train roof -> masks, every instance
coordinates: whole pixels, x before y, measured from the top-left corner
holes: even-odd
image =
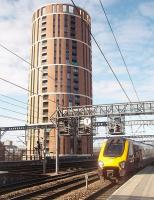
[[[119,143],[128,140],[126,141],[131,141],[132,142],[136,145],[141,146],[154,148],[154,145],[152,144],[148,144],[144,142],[140,141],[138,141],[128,138],[124,137],[126,138],[118,136],[112,136],[114,137],[109,137],[107,140],[107,142],[111,142],[112,141],[116,143],[117,141]]]

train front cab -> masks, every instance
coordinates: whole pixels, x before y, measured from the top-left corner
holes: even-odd
[[[116,177],[125,176],[126,174],[134,172],[139,169],[153,162],[154,162],[154,146],[145,144],[131,140],[122,138],[112,138],[103,144],[99,155],[98,163],[98,167],[99,175],[102,176],[106,179],[110,179],[111,181],[111,178]]]
[[[99,175],[104,177],[104,179],[108,179],[111,180],[118,177],[123,176],[126,174],[126,163],[128,154],[129,144],[128,140],[121,138],[112,138],[103,144],[103,145],[100,152],[98,162],[98,167]]]

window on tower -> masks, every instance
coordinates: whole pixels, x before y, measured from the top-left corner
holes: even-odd
[[[43,47],[47,46],[47,40],[43,40],[42,43],[42,50],[43,48]]]
[[[43,7],[41,10],[41,15],[47,14],[46,13],[46,7]]]
[[[70,29],[70,36],[73,38],[75,38],[76,31],[75,30],[76,25],[75,24],[75,17],[73,16],[71,16],[71,20]]]
[[[75,105],[80,105],[80,96],[75,96]]]
[[[45,16],[43,16],[42,19],[42,21],[45,21],[47,17]]]
[[[69,13],[73,13],[74,9],[74,7],[70,6],[69,7]]]
[[[43,95],[43,100],[48,100],[48,95]]]
[[[45,33],[46,31],[46,27],[41,29],[41,33]]]
[[[41,37],[41,39],[45,39],[46,38],[46,34],[42,34]]]
[[[63,12],[67,12],[67,5],[63,5]]]
[[[56,12],[57,12],[57,5],[53,5],[53,11]]]
[[[72,41],[72,64],[77,65],[77,42],[76,41]]]
[[[46,52],[47,50],[47,46],[43,46],[42,48],[42,52]]]
[[[47,87],[43,88],[42,89],[42,93],[46,93],[47,91]]]
[[[69,64],[69,40],[66,40],[66,64]]]
[[[43,121],[44,123],[48,122],[48,117],[43,117]]]
[[[57,46],[57,40],[55,38],[54,43],[54,63],[56,63],[56,56],[57,50],[56,52]]]
[[[46,27],[46,21],[42,22],[42,28],[45,27]]]
[[[54,13],[53,18],[53,37],[55,37],[55,27],[56,19],[56,15]]]
[[[59,41],[59,64],[61,64],[61,38]]]
[[[60,15],[58,15],[58,38],[60,35]]]

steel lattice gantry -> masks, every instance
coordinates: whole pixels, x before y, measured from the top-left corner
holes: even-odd
[[[154,120],[128,120],[130,121],[125,121],[125,126],[140,125],[144,125],[149,126],[154,125]],[[106,122],[101,121],[103,122],[94,122],[92,125],[96,127],[103,126],[108,126],[109,124],[110,123]]]
[[[21,130],[36,129],[55,128],[55,125],[52,123],[43,123],[41,124],[31,124],[23,126],[19,126],[5,127],[0,127],[0,131],[12,131]]]
[[[141,102],[132,102],[112,104],[108,104],[89,106],[83,106],[65,107],[57,108],[56,117],[56,118],[60,119],[76,117],[101,117],[116,116],[120,116],[139,115],[150,115],[154,114],[154,101],[143,101]],[[51,118],[52,119],[53,115]]]
[[[140,139],[138,138],[142,139],[145,138],[143,139],[147,138],[154,139],[154,135],[122,135],[119,137],[128,138],[135,138]],[[106,139],[111,137],[115,137],[112,135],[108,136],[102,136],[98,137],[98,136],[93,137],[94,140],[102,139]]]
[[[46,129],[50,128],[51,129],[56,127],[55,124],[51,123],[44,123],[40,124],[31,124],[23,126],[18,126],[4,127],[0,127],[0,140],[1,142],[1,137],[6,133],[4,132],[11,131],[23,130],[34,129]]]
[[[50,129],[55,128],[56,128],[56,125],[52,123],[43,123],[41,124],[33,124],[22,126],[18,126],[4,127],[0,127],[0,131],[12,131],[21,130],[36,129],[43,129],[47,128],[45,129],[52,128]],[[154,125],[154,120],[131,120],[129,121],[125,121],[125,125],[127,126],[134,125]],[[91,125],[96,126],[107,126],[108,124],[107,122],[103,121],[101,122],[95,122]]]

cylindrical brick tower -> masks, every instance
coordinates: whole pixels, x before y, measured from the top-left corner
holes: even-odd
[[[91,30],[90,17],[86,11],[78,7],[78,12],[72,5],[66,4],[50,4],[39,9],[34,13],[32,21],[32,33],[31,64],[29,79],[29,89],[32,93],[29,93],[28,122],[30,124],[37,124],[50,122],[50,117],[56,109],[58,105],[64,106],[83,105],[92,105],[92,73],[91,50],[91,38],[89,30]],[[60,154],[87,154],[91,153],[91,140],[86,136],[79,136],[77,140],[75,151],[73,146],[74,144],[73,139],[69,136],[60,136]],[[37,153],[38,142],[39,142],[43,153],[43,130],[29,130],[27,140],[27,153],[33,158]],[[55,131],[46,130],[47,140],[46,149],[48,154],[55,154]]]

